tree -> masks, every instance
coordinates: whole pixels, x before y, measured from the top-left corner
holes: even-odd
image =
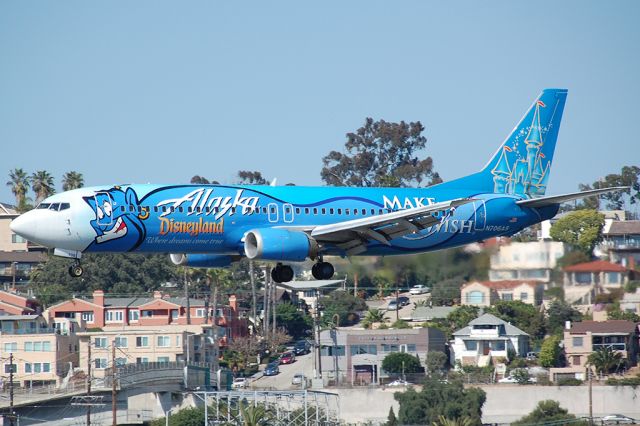
[[[431,299],[434,305],[441,306],[445,305],[450,306],[460,300],[461,292],[461,287],[465,280],[461,277],[456,277],[435,282],[432,287],[431,295]]]
[[[580,251],[584,252],[586,255],[591,256],[595,247],[602,237],[601,232],[604,222],[604,216],[594,210],[580,210],[571,213],[561,218],[551,227],[550,234],[554,240],[561,241]]]
[[[385,317],[385,312],[379,309],[370,308],[366,313],[364,318],[362,322],[362,326],[366,329],[371,328],[374,323],[383,323],[389,321]]]
[[[407,353],[399,352],[392,352],[385,356],[382,363],[382,368],[387,372],[393,374],[398,374],[405,373],[407,374],[424,372],[424,370],[418,358]]]
[[[447,317],[447,320],[451,325],[454,331],[462,328],[467,326],[469,322],[477,318],[479,313],[479,308],[475,306],[466,305],[462,305],[451,311]]]
[[[441,180],[438,174],[433,171],[433,161],[430,156],[420,160],[416,155],[417,151],[425,148],[427,140],[421,133],[425,130],[420,122],[407,123],[403,121],[399,123],[387,122],[383,120],[375,121],[371,118],[367,118],[363,127],[359,128],[355,133],[348,133],[345,145],[345,154],[333,150],[323,158],[323,168],[321,172],[321,177],[328,185],[369,187],[374,186],[416,186],[427,180],[431,184],[439,183]]]
[[[581,191],[593,189],[597,189],[621,186],[626,186],[631,187],[632,191],[629,197],[630,205],[640,201],[640,167],[636,166],[624,166],[619,174],[611,174],[607,175],[602,179],[593,183],[592,185],[579,185]],[[625,202],[625,191],[616,191],[600,195],[606,202],[606,208],[613,210],[623,210]],[[590,197],[589,199],[585,199],[584,204],[591,208],[598,209],[598,197]]]
[[[543,338],[545,331],[544,316],[534,305],[528,304],[521,301],[501,301],[496,302],[493,306],[486,309],[486,312],[490,313],[508,322],[513,324],[534,338]]]
[[[539,361],[540,365],[547,368],[559,366],[559,360],[561,353],[561,349],[559,345],[561,340],[559,336],[549,336],[542,343],[540,352],[539,357]]]
[[[576,417],[573,415],[568,413],[568,410],[561,408],[557,401],[549,400],[544,400],[539,402],[535,409],[531,413],[517,421],[512,423],[512,425],[521,425],[546,424],[551,424],[558,425],[563,424],[561,420],[567,420],[571,424],[577,424],[575,421]]]
[[[481,416],[481,409],[486,399],[486,395],[484,391],[478,388],[465,388],[460,380],[454,380],[449,383],[444,383],[437,379],[427,378],[420,392],[411,388],[404,392],[396,392],[393,397],[399,402],[398,420],[400,424],[432,424],[439,420],[440,415],[452,420],[470,419],[468,424],[476,426],[482,425]]]
[[[361,299],[352,295],[349,293],[342,290],[335,290],[328,295],[320,299],[320,305],[324,307],[324,311],[322,319],[325,324],[331,321],[337,313],[339,316],[339,326],[349,325],[355,323],[358,319],[358,314],[356,313],[366,309],[366,303]]]
[[[441,376],[442,373],[447,363],[447,357],[444,352],[436,351],[429,351],[426,356],[425,362],[428,376]]]
[[[250,171],[240,170],[238,172],[239,184],[248,185],[267,185],[269,182],[262,176],[261,172],[257,171]]]
[[[593,366],[598,374],[601,376],[618,369],[623,363],[622,353],[613,349],[609,346],[605,346],[591,353],[587,359],[587,365]]]
[[[398,426],[398,422],[394,412],[393,407],[390,407],[388,417],[386,424],[386,426]]]
[[[531,377],[527,369],[523,368],[519,368],[512,370],[511,375],[516,381],[517,383],[521,385],[525,385],[529,383],[531,378]]]
[[[204,407],[195,407],[193,408],[184,408],[176,412],[172,412],[169,418],[168,426],[200,426],[205,422]],[[165,426],[166,422],[165,418],[158,419],[151,422],[151,426]]]
[[[306,332],[312,328],[312,320],[310,316],[301,312],[292,304],[288,302],[277,304],[276,311],[276,323],[279,325],[284,327],[287,333],[295,339],[302,339],[306,334]]]
[[[253,360],[257,360],[257,356],[260,351],[261,346],[256,334],[249,336],[242,336],[232,339],[227,346],[227,350],[225,357],[230,359],[233,370],[246,368],[249,362],[253,362]]]
[[[11,190],[15,197],[16,201],[16,205],[19,211],[25,211],[25,208],[27,201],[26,195],[30,187],[30,181],[28,176],[21,167],[10,171],[9,176],[9,181],[5,184],[11,188]]]
[[[32,188],[36,195],[35,203],[37,204],[55,192],[54,187],[54,179],[49,172],[44,170],[40,170],[33,173],[30,179]]]
[[[64,174],[62,180],[62,187],[64,191],[66,191],[81,188],[84,186],[84,179],[82,173],[71,171]]]
[[[191,178],[190,183],[193,184],[210,184],[211,182],[207,179],[206,178],[199,175],[195,175]]]
[[[547,332],[550,334],[561,334],[567,321],[581,321],[582,317],[581,313],[563,301],[554,300],[549,306],[547,313]]]
[[[474,424],[473,420],[467,417],[462,418],[458,419],[448,419],[441,415],[437,418],[439,419],[431,424],[434,426],[471,426]]]

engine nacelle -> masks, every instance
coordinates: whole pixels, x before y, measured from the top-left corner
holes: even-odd
[[[277,261],[303,261],[307,258],[315,259],[318,251],[318,245],[316,241],[305,233],[300,231],[291,231],[283,229],[265,228],[250,230],[245,236],[244,247],[245,255],[250,259],[261,259]]]
[[[171,261],[176,265],[205,268],[224,267],[229,266],[232,262],[240,260],[240,256],[221,255],[209,254],[170,254]]]

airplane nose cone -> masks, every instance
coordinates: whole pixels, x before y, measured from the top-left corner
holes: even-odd
[[[10,229],[15,233],[28,240],[34,241],[37,240],[33,237],[37,234],[37,221],[33,220],[33,218],[28,212],[21,215],[14,219],[10,224]]]

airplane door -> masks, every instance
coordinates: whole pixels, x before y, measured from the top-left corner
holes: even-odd
[[[487,219],[487,215],[485,203],[483,200],[478,201],[474,201],[473,203],[475,219],[474,222],[474,231],[483,231],[485,228]]]
[[[277,204],[273,203],[269,203],[271,204],[268,204],[268,218],[269,222],[274,223],[278,222],[279,215],[278,212],[278,208]]]
[[[113,201],[109,193],[103,192],[99,192],[94,196],[96,203],[96,216],[97,224],[105,226],[113,224],[113,211],[114,207],[113,205]]]
[[[293,207],[291,204],[287,203],[283,205],[283,218],[284,222],[289,223],[293,222],[294,218],[294,214]]]

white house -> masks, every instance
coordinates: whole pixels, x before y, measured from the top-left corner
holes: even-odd
[[[470,365],[485,366],[490,364],[492,358],[501,358],[508,359],[508,352],[513,351],[516,355],[523,356],[528,352],[529,335],[516,327],[490,314],[484,314],[468,323],[468,326],[453,333],[454,340],[451,345],[451,356],[454,363],[459,362],[463,365]]]

